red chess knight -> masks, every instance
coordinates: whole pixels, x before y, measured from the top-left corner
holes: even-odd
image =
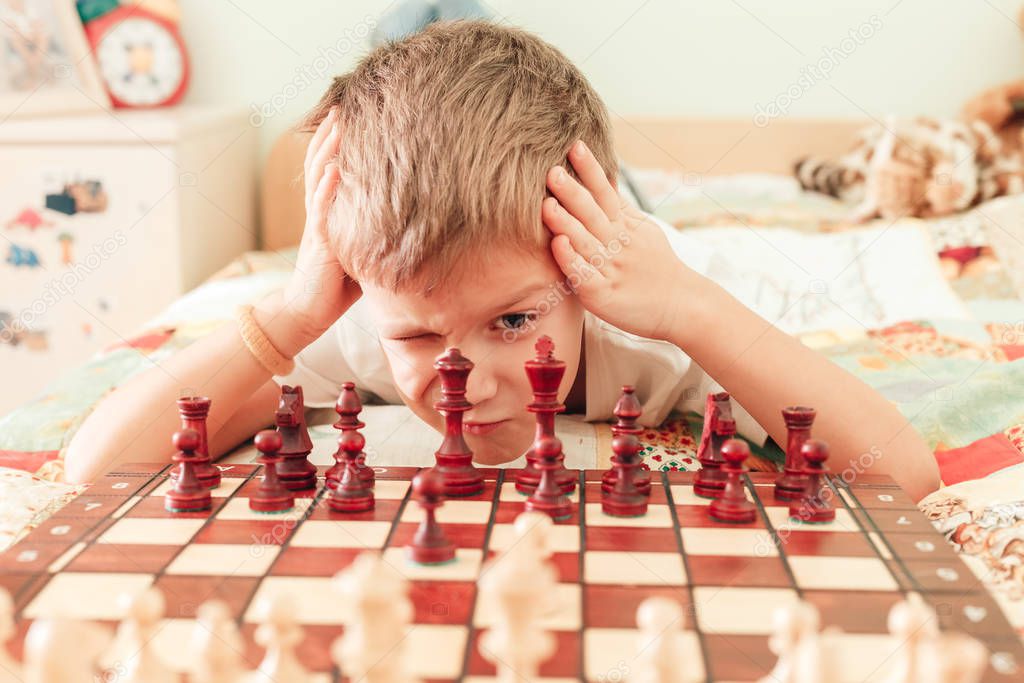
[[[343,432],[361,430],[365,425],[358,417],[363,408],[353,382],[348,381],[343,383],[341,391],[335,405],[335,411],[339,417],[332,427]],[[345,453],[339,448],[334,455],[335,463],[325,474],[326,484],[329,489],[335,488],[343,477],[346,469]],[[367,486],[373,487],[375,478],[374,469],[365,464],[365,453],[361,452],[357,460],[357,470],[360,477]]]
[[[178,399],[177,404],[181,420],[181,428],[195,430],[199,437],[199,444],[196,453],[195,471],[198,481],[207,488],[215,488],[219,486],[221,481],[220,470],[213,464],[209,453],[206,423],[211,406],[211,399],[199,396],[190,396]],[[178,472],[174,471],[170,474],[173,481],[177,476]]]
[[[554,423],[556,414],[565,411],[566,406],[558,400],[558,391],[566,369],[565,362],[553,358],[554,345],[549,335],[540,336],[535,345],[536,357],[525,362],[525,370],[533,391],[534,399],[527,407],[528,411],[534,413],[536,418],[536,427],[534,444],[525,454],[526,466],[514,474],[516,491],[528,495],[534,491],[540,481],[541,473],[538,463],[539,459],[535,447],[542,437],[555,437]],[[564,493],[570,493],[575,489],[577,474],[566,468],[560,463],[554,474],[555,480]]]
[[[484,485],[482,473],[472,464],[473,454],[463,436],[463,414],[472,408],[472,404],[465,398],[468,376],[474,366],[472,362],[463,356],[458,348],[453,347],[448,349],[435,360],[434,366],[440,375],[442,399],[434,403],[434,408],[445,417],[445,435],[441,445],[435,453],[435,470],[440,477],[444,496],[469,496],[482,492]]]
[[[306,490],[315,488],[317,469],[307,460],[313,446],[306,425],[303,392],[301,386],[290,387],[286,385],[282,387],[279,405],[275,415],[276,429],[282,439],[282,445],[278,454],[280,461],[277,470],[282,484],[290,490]]]
[[[701,464],[701,469],[697,472],[694,483],[694,493],[700,497],[713,499],[721,496],[726,484],[727,476],[722,467],[725,461],[721,454],[722,445],[736,434],[736,426],[731,411],[730,395],[725,391],[707,395],[703,431],[696,456]]]

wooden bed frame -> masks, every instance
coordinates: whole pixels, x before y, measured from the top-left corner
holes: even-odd
[[[615,141],[621,160],[628,165],[713,175],[746,172],[791,174],[794,160],[809,154],[834,157],[852,147],[855,133],[870,122],[857,119],[780,119],[758,128],[751,119],[641,118],[620,118],[613,120]],[[286,248],[298,244],[304,220],[302,181],[302,167],[308,135],[286,132],[275,143],[269,155],[262,181],[262,246],[266,249]]]

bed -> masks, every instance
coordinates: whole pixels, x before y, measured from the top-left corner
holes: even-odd
[[[898,405],[935,451],[945,486],[920,504],[985,580],[1014,625],[1024,633],[1024,581],[1019,548],[1024,537],[1024,391],[1024,303],[1021,298],[1024,196],[1004,197],[952,218],[858,225],[850,222],[851,208],[829,197],[802,191],[788,173],[792,160],[806,153],[837,154],[849,143],[862,121],[779,121],[760,129],[743,120],[617,119],[616,140],[625,168],[623,177],[641,205],[695,241],[728,256],[706,264],[710,274],[763,315],[864,380]],[[287,134],[272,148],[263,177],[263,251],[246,254],[165,310],[125,342],[109,348],[52,383],[46,391],[0,419],[0,549],[10,545],[81,490],[62,482],[61,454],[71,435],[98,400],[127,378],[199,338],[230,317],[236,305],[253,301],[285,284],[303,220],[299,178],[305,139]],[[643,435],[645,461],[655,469],[692,469],[702,418],[695,414],[677,414]],[[404,406],[367,406],[367,438],[381,462],[430,436]],[[609,453],[609,428],[566,419],[558,426],[572,447]],[[329,463],[334,447],[333,413],[310,415],[316,463]],[[755,451],[755,468],[775,468],[783,454],[772,445]],[[225,458],[230,462],[252,461],[255,451],[246,443]]]

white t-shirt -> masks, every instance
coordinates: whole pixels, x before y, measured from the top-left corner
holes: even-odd
[[[640,425],[658,426],[674,410],[703,412],[707,393],[721,391],[722,387],[678,347],[669,342],[645,338],[622,330],[585,311],[584,320],[586,391],[586,421],[614,420],[613,409],[624,385],[634,385],[643,409]],[[320,408],[333,407],[344,381],[353,381],[365,400],[375,398],[389,404],[403,404],[395,387],[389,366],[365,302],[362,297],[323,335],[295,357],[295,368],[288,376],[275,378],[281,384],[302,385],[306,406]],[[710,257],[707,247],[684,237],[676,230],[656,217],[652,217],[667,234],[677,255],[692,268],[702,273]],[[754,443],[763,444],[768,434],[734,398],[733,411],[738,431]]]

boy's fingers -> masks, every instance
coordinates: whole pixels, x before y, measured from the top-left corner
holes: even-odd
[[[548,173],[548,187],[561,205],[604,245],[611,238],[608,218],[600,207],[596,203],[591,193],[574,179],[561,166],[556,166]]]
[[[313,196],[313,210],[325,214],[336,187],[339,175],[337,165],[331,164],[325,171],[321,177]]]
[[[323,141],[333,129],[336,116],[336,109],[332,107],[328,114],[318,126],[307,147],[304,163],[304,169],[308,172],[312,160]]]
[[[603,169],[585,143],[579,140],[570,149],[569,157],[577,174],[582,181],[585,188],[589,190],[595,201],[605,214],[609,220],[615,220],[620,212],[619,196],[617,192],[609,181]]]
[[[554,198],[546,198],[542,204],[542,217],[544,222],[555,235],[563,235],[568,238],[575,252],[587,258],[604,251],[604,245],[578,220],[561,206],[558,200]]]
[[[556,235],[551,244],[552,253],[559,267],[566,276],[568,284],[573,291],[577,292],[581,284],[601,276],[600,272],[591,265],[576,252],[568,238],[563,235]]]
[[[317,151],[307,172],[307,188],[311,187],[309,182],[315,183],[312,187],[315,188],[323,174],[325,166],[334,159],[337,154],[339,143],[339,136],[336,130],[331,132],[327,138]]]

